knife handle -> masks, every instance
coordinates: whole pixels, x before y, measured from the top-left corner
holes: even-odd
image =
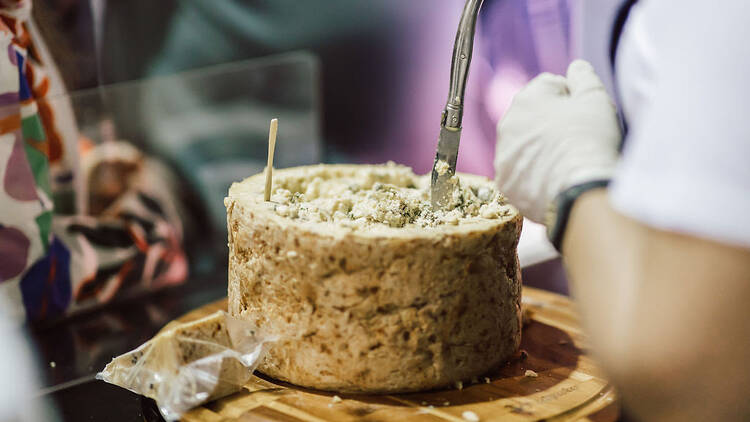
[[[467,0],[463,10],[456,35],[452,59],[449,94],[446,106],[442,114],[441,125],[449,130],[461,128],[463,113],[463,104],[467,77],[472,56],[476,22],[483,0]]]

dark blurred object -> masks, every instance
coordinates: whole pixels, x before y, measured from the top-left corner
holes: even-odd
[[[522,281],[524,285],[550,291],[567,296],[570,293],[567,279],[561,258],[555,258],[527,266],[522,268]]]
[[[142,0],[112,1],[102,0],[94,0],[100,3],[101,11],[96,23],[99,36],[100,78],[99,84],[110,84],[144,78],[149,75],[148,69],[150,63],[161,54],[166,36],[169,32],[172,19],[181,2],[174,0],[160,0],[156,1]],[[85,4],[79,7],[85,8]],[[176,70],[188,70],[185,68]]]
[[[158,413],[158,409],[155,405],[145,408],[141,401],[148,400],[136,394],[116,386],[93,380],[78,383],[55,391],[48,395],[57,406],[58,413],[63,421],[75,422],[81,421],[122,422],[155,421],[163,421]]]
[[[64,78],[68,89],[72,91],[93,88],[99,85],[144,78],[148,64],[161,49],[170,18],[178,3],[173,0],[161,0],[157,3],[143,0],[125,1],[90,0],[34,0],[33,16],[57,63]],[[102,55],[107,58],[103,61],[99,60]]]
[[[35,22],[47,44],[65,81],[66,87],[70,90],[89,88],[98,85],[98,71],[94,30],[94,23],[91,9],[88,1],[72,0],[34,0],[32,12]]]

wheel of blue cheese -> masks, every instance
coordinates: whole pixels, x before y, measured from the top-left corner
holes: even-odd
[[[429,202],[429,176],[416,176],[410,168],[389,163],[385,165],[320,165],[274,170],[271,201],[264,201],[265,175],[259,174],[232,185],[226,199],[229,252],[229,312],[280,338],[258,367],[260,371],[271,377],[309,388],[345,392],[393,393],[439,388],[482,376],[505,362],[518,348],[521,336],[521,280],[516,250],[523,219],[486,178],[458,173],[455,177],[450,207],[434,211]]]

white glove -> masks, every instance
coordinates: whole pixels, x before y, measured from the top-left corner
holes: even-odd
[[[537,222],[544,223],[546,211],[556,196],[569,187],[595,180],[607,180],[611,178],[618,156],[618,148],[621,137],[615,106],[589,63],[581,60],[570,63],[566,77],[545,73],[536,77],[517,94],[497,129],[497,144],[495,162],[496,182],[500,191],[528,218]]]

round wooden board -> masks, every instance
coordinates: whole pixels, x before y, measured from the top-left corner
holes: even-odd
[[[593,361],[584,352],[586,346],[572,302],[565,297],[538,289],[524,288],[524,303],[531,319],[524,326],[521,349],[526,351],[527,357],[523,360],[520,353],[501,369],[478,380],[476,384],[466,385],[459,389],[395,395],[340,395],[341,401],[333,401],[334,393],[309,390],[255,375],[243,391],[194,409],[182,416],[184,421],[208,422],[219,421],[287,421],[293,422],[352,421],[405,421],[464,422],[467,411],[473,412],[482,421],[568,421],[575,420],[614,421],[619,417],[614,390],[601,375]],[[175,321],[184,323],[228,307],[225,298],[191,312]],[[535,371],[536,377],[524,376],[527,370]]]

